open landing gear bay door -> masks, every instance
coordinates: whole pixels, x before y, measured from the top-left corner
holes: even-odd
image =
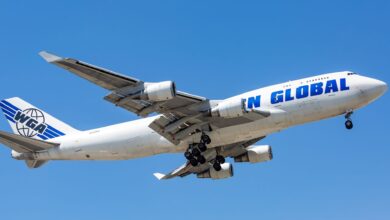
[[[74,59],[68,58],[62,58],[46,52],[41,52],[40,55],[48,62],[54,64],[71,72],[93,83],[111,91],[111,93],[104,98],[108,101],[140,116],[145,117],[153,113],[158,113],[162,115],[148,126],[171,142],[176,145],[189,136],[199,131],[209,131],[218,128],[228,127],[234,125],[242,124],[251,122],[260,118],[268,117],[271,114],[267,111],[259,112],[248,112],[244,115],[233,118],[211,117],[210,109],[218,105],[219,101],[211,101],[206,98],[190,94],[176,90],[175,82],[167,81],[155,83],[149,83],[130,77]]]

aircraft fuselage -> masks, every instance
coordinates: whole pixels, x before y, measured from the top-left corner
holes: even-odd
[[[345,114],[350,111],[355,110],[367,105],[381,96],[387,90],[387,85],[381,81],[348,72],[339,72],[311,77],[279,84],[255,90],[230,98],[235,99],[239,98],[244,99],[248,110],[255,109],[271,109],[272,113],[270,117],[247,123],[214,130],[208,133],[213,141],[208,147],[212,148],[266,136],[289,127]],[[64,136],[53,139],[50,141],[61,143],[60,147],[50,149],[44,152],[34,153],[37,160],[122,160],[145,157],[159,154],[184,152],[190,143],[196,142],[197,136],[190,136],[178,145],[173,144],[147,126],[159,116],[155,116],[112,126],[86,131],[73,135]]]

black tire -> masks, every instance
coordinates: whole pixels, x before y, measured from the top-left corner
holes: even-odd
[[[200,150],[196,148],[195,147],[192,151],[192,155],[196,157],[200,156],[201,154]]]
[[[349,130],[351,130],[353,128],[353,124],[351,120],[347,120],[345,123],[346,128]]]
[[[186,151],[184,155],[187,160],[190,160],[194,157],[193,156],[188,150],[187,153]]]
[[[202,135],[202,137],[201,138],[203,143],[209,145],[211,142],[211,138],[207,135]]]
[[[220,164],[224,164],[226,161],[224,157],[220,155],[219,155],[216,157],[216,161]]]
[[[205,157],[203,156],[199,156],[198,159],[197,159],[200,164],[205,164],[207,162]]]
[[[202,143],[200,143],[199,142],[198,147],[201,152],[203,152],[207,151],[207,147],[206,144]]]
[[[194,167],[198,166],[199,163],[197,159],[193,158],[190,160],[190,164]]]
[[[221,164],[217,163],[214,163],[213,166],[214,169],[218,172],[222,170]]]

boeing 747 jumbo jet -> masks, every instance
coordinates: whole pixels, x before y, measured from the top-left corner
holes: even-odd
[[[224,159],[228,157],[233,158],[235,162],[259,163],[273,160],[271,145],[255,145],[268,135],[293,126],[341,115],[345,115],[345,125],[348,130],[354,128],[351,119],[353,111],[367,105],[382,96],[387,89],[386,83],[348,71],[325,74],[274,85],[248,92],[223,100],[213,100],[179,91],[173,81],[150,83],[126,76],[71,58],[62,58],[46,52],[39,53],[48,62],[65,69],[111,92],[104,99],[144,118],[138,120],[87,131],[79,131],[19,98],[2,99],[0,106],[12,128],[14,135],[0,130],[0,142],[12,149],[12,158],[19,160],[25,160],[29,168],[37,168],[51,160],[124,160],[145,157],[167,153],[183,153],[187,163],[168,174],[153,174],[160,180],[187,176],[194,173],[199,178],[223,179],[233,177],[233,166]]]

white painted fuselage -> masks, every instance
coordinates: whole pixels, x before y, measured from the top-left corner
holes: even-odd
[[[248,107],[271,110],[271,116],[253,122],[214,130],[208,133],[212,140],[209,148],[221,146],[266,136],[289,127],[323,119],[334,117],[365,106],[381,96],[387,90],[387,85],[381,81],[348,72],[337,72],[288,82],[267,87],[245,93],[231,98],[232,99],[240,98],[245,99],[248,105],[249,97],[260,102]],[[37,160],[122,160],[152,156],[158,154],[184,152],[190,143],[196,142],[197,136],[190,136],[177,146],[171,143],[153,130],[149,128],[149,124],[159,116],[155,116],[147,118],[102,128],[95,129],[61,137],[50,140],[52,142],[60,143],[60,147],[50,149],[44,152],[36,153]],[[318,95],[312,94],[310,84],[323,83],[322,93]],[[328,88],[328,93],[325,92],[329,80],[336,80],[337,87]],[[341,79],[345,79],[344,85]]]

